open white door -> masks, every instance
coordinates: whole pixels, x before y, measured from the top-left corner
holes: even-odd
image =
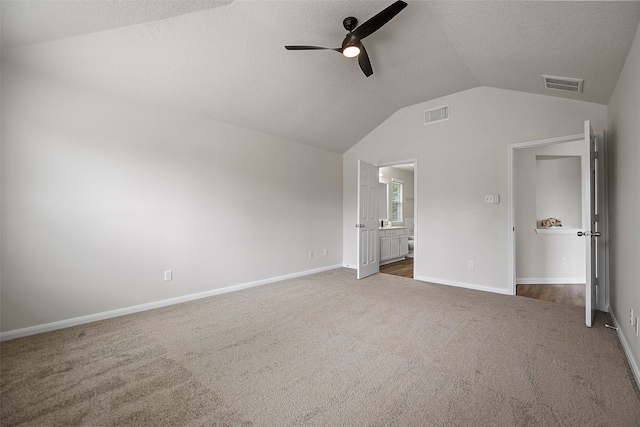
[[[356,226],[358,229],[358,238],[357,245],[358,257],[357,278],[361,279],[379,271],[378,242],[378,234],[379,222],[377,212],[377,193],[379,168],[360,160],[358,162],[358,202],[357,206],[358,222]]]
[[[595,314],[597,301],[598,271],[598,246],[596,239],[600,236],[599,225],[598,205],[597,200],[598,196],[597,192],[598,184],[598,156],[596,136],[594,133],[589,121],[585,121],[584,128],[584,150],[582,163],[583,181],[585,187],[583,193],[583,204],[584,208],[583,217],[583,224],[587,224],[588,229],[583,231],[578,232],[578,237],[587,237],[586,248],[586,296],[585,303],[586,325],[591,328]]]

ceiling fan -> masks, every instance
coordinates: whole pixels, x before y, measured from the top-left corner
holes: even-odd
[[[355,17],[348,17],[343,20],[343,26],[349,32],[344,39],[340,48],[330,48],[315,46],[304,46],[290,45],[284,46],[288,50],[333,50],[341,53],[347,57],[358,57],[358,62],[363,73],[368,77],[374,73],[367,53],[361,40],[372,34],[379,29],[394,17],[407,6],[406,2],[399,0],[389,6],[361,25],[357,26],[358,22]]]

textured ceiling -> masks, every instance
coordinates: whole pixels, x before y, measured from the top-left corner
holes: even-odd
[[[70,1],[42,0],[37,1],[21,0],[4,0],[2,6],[2,48],[14,47],[66,38],[109,29],[155,21],[184,14],[229,4],[234,0],[191,0],[175,1],[153,0],[74,0]]]
[[[364,41],[374,69],[373,77],[365,78],[354,59],[348,59],[333,51],[285,51],[284,44],[308,44],[337,47],[345,36],[342,19],[354,15],[362,23],[394,1],[384,1],[114,1],[25,1],[2,1],[2,60],[138,99],[188,111],[242,127],[343,153],[400,108],[474,87],[488,86],[563,97],[606,104],[615,86],[640,20],[640,2],[524,2],[516,1],[456,2],[408,1],[408,7],[385,26]],[[585,79],[583,94],[573,94],[543,89],[542,74]]]

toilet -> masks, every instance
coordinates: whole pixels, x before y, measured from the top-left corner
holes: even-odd
[[[414,241],[413,236],[409,236],[408,241],[408,254],[405,256],[412,258],[414,257]]]
[[[415,232],[413,218],[406,218],[405,223],[407,225],[409,236],[407,240],[407,242],[409,245],[409,251],[406,256],[409,258],[413,258],[414,243],[413,238],[413,236],[414,230]]]
[[[408,241],[408,254],[405,256],[412,258],[414,257],[414,230],[410,228],[409,232]]]

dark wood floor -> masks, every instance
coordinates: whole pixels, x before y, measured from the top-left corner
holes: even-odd
[[[547,301],[582,307],[585,307],[585,285],[583,284],[518,284],[516,287],[516,295]]]
[[[393,263],[380,266],[380,273],[389,274],[400,276],[404,277],[413,278],[413,271],[414,263],[413,258],[407,257],[405,260],[399,261]]]
[[[516,295],[535,299],[581,307],[585,307],[585,284],[518,284],[516,287]],[[413,278],[414,258],[407,258],[404,260],[380,266],[380,273],[400,276],[404,277]]]

